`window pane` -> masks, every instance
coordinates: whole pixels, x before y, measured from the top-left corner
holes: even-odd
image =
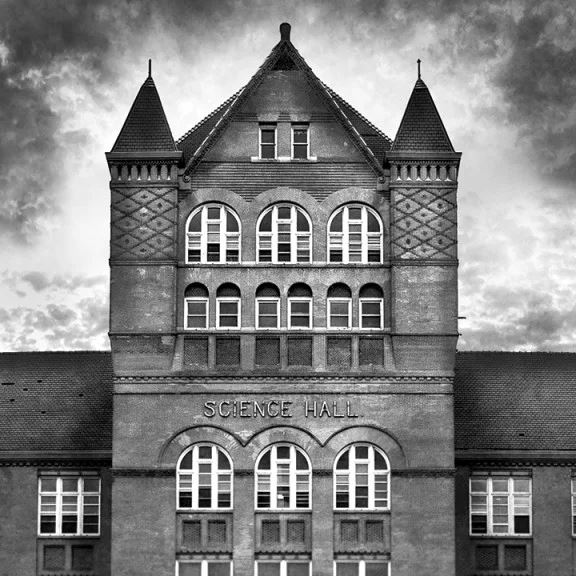
[[[56,492],[57,481],[56,478],[41,478],[40,483],[41,488],[39,489],[43,492]]]
[[[234,216],[230,211],[226,211],[226,227],[228,232],[238,232],[239,230],[238,222]]]
[[[265,128],[261,129],[261,142],[264,144],[274,144],[275,142],[275,130],[273,129],[263,129]]]
[[[280,562],[258,562],[258,576],[280,576]]]
[[[287,562],[287,576],[309,576],[309,562]]]
[[[230,576],[230,566],[229,562],[208,562],[208,576]]]
[[[365,576],[387,576],[388,572],[388,567],[386,563],[378,562],[366,562],[365,569]]]
[[[179,562],[178,568],[178,572],[179,576],[201,576],[201,562]]]
[[[359,576],[359,562],[337,562],[336,567],[336,576]]]
[[[308,157],[308,148],[307,144],[302,145],[298,144],[295,144],[294,147],[293,153],[293,157],[296,159],[307,159]]]

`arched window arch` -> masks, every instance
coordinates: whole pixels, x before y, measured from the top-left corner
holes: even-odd
[[[304,451],[291,444],[279,444],[266,448],[259,457],[256,464],[256,509],[302,509],[311,507],[311,467],[308,457]]]
[[[288,292],[288,327],[291,329],[308,329],[312,328],[312,292],[309,286],[302,283],[298,283],[291,286]]]
[[[359,204],[352,204],[341,207],[333,213],[328,224],[328,262],[343,263],[382,263],[382,223],[380,217],[372,208]]]
[[[202,206],[195,210],[189,217],[186,228],[187,232],[187,238],[186,259],[187,263],[215,263],[240,262],[240,221],[237,215],[229,208],[221,204],[211,203]]]
[[[374,284],[366,284],[360,289],[359,296],[359,303],[360,329],[383,329],[383,292],[381,286]]]
[[[275,329],[279,328],[280,294],[278,287],[271,283],[265,283],[260,285],[256,291],[256,327],[262,329]]]
[[[381,450],[369,444],[358,443],[346,448],[336,458],[334,468],[334,508],[339,509],[353,509],[360,510],[389,509],[389,480],[390,470],[387,458]]]
[[[216,327],[223,329],[240,328],[241,322],[241,295],[240,290],[235,284],[229,283],[225,283],[218,287],[216,295],[216,319],[217,317]]]
[[[311,261],[311,220],[304,210],[293,204],[284,203],[272,206],[262,213],[259,219],[257,227],[258,245],[258,262],[285,263],[303,263]]]
[[[185,329],[206,329],[208,325],[209,294],[207,288],[203,285],[199,283],[193,283],[186,287],[185,291],[184,322]]]
[[[233,471],[230,456],[221,448],[213,444],[204,443],[195,445],[183,452],[177,465],[177,477],[178,509],[232,509],[232,493]]]
[[[342,329],[351,328],[351,292],[349,287],[341,282],[330,286],[327,293],[327,298],[328,328],[337,329]]]

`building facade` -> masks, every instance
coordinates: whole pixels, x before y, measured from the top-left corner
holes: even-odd
[[[457,355],[457,194],[460,154],[454,150],[425,82],[418,77],[393,142],[316,77],[291,42],[289,24],[280,25],[281,39],[248,84],[175,143],[151,75],[143,84],[107,160],[111,173],[110,314],[111,353],[50,353],[2,355],[6,439],[0,478],[6,516],[0,526],[0,573],[41,575],[314,576],[538,575],[574,573],[570,474],[576,435],[571,430],[574,395],[569,385],[576,371],[573,355],[509,355],[481,353]],[[526,402],[521,407],[501,403],[509,385]],[[540,410],[531,409],[543,387],[551,394]],[[560,409],[555,390],[564,398],[559,422],[549,416]]]

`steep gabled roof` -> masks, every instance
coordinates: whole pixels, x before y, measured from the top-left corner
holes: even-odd
[[[244,87],[177,141],[178,149],[183,151],[187,172],[199,162],[204,154],[217,139],[246,98],[253,92],[267,73],[276,70],[298,70],[304,72],[309,83],[324,99],[334,114],[339,120],[353,141],[375,170],[380,173],[382,169],[383,151],[390,149],[391,140],[373,126],[351,106],[319,80],[290,41],[290,26],[282,23],[281,28],[281,40],[273,49],[253,77]]]
[[[421,151],[436,152],[454,152],[454,149],[426,84],[419,77],[411,95],[395,139],[391,148],[391,152],[417,152]]]
[[[133,103],[129,113],[111,151],[115,153],[128,152],[175,152],[176,148],[172,134],[158,93],[152,77],[148,77],[141,87]]]

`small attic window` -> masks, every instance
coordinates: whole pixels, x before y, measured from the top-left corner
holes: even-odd
[[[260,140],[259,145],[260,159],[276,159],[277,155],[276,148],[277,150],[277,141],[276,124],[260,124],[259,139]]]

